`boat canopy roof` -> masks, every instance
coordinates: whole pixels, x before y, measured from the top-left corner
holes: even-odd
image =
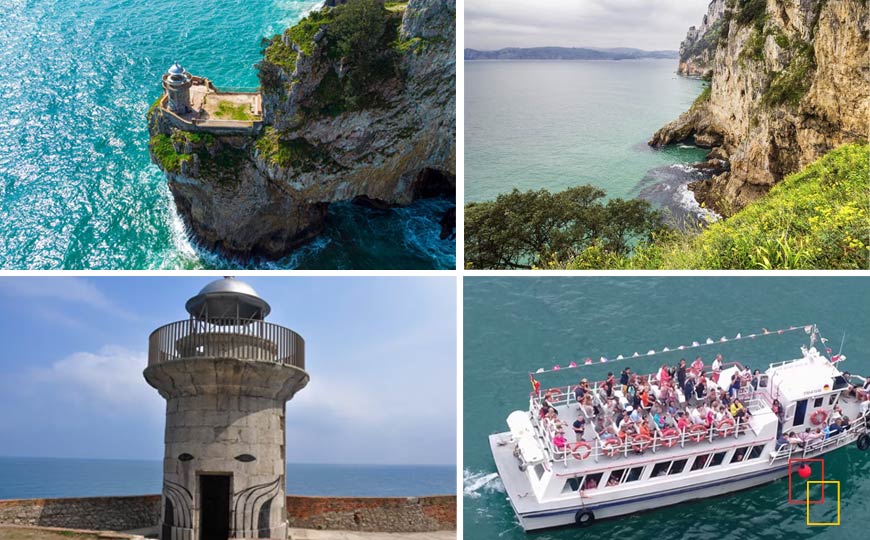
[[[829,392],[834,389],[836,378],[842,375],[836,364],[825,357],[813,347],[809,349],[803,348],[804,354],[802,358],[780,364],[774,364],[767,370],[774,392],[774,396],[792,402]]]

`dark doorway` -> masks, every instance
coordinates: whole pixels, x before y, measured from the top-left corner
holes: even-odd
[[[229,536],[230,498],[230,484],[231,476],[225,475],[200,475],[200,535],[199,540],[227,540]]]
[[[793,423],[793,427],[797,427],[804,424],[807,406],[807,400],[802,400],[797,403],[796,408],[795,415]]]

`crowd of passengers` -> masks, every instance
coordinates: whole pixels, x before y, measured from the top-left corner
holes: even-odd
[[[621,373],[618,381],[611,371],[605,380],[594,389],[585,377],[572,389],[578,410],[578,416],[570,425],[561,419],[548,394],[543,395],[539,412],[541,422],[549,433],[554,433],[552,443],[557,451],[566,451],[570,443],[567,433],[572,433],[576,442],[584,440],[588,421],[602,442],[616,438],[622,443],[644,436],[652,438],[655,433],[672,427],[683,434],[692,426],[699,425],[709,429],[728,418],[738,425],[745,423],[752,415],[740,396],[756,391],[764,375],[759,371],[746,367],[733,373],[728,381],[720,380],[723,369],[722,355],[717,355],[708,373],[701,357],[697,357],[689,366],[684,358],[675,366],[662,365],[656,373],[650,376],[637,376],[627,366]],[[804,444],[836,434],[850,421],[841,415],[833,414],[830,425],[796,435],[792,432],[786,436],[787,444]],[[862,401],[870,400],[870,376],[863,386],[851,385],[847,392]],[[784,411],[780,402],[774,398],[771,408],[782,426]],[[634,452],[642,453],[643,447],[635,447]]]

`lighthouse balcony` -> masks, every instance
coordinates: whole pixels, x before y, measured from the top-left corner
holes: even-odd
[[[189,101],[186,111],[180,112],[170,107],[168,91],[171,84],[168,73],[163,79],[163,85],[167,92],[160,98],[159,107],[172,127],[186,131],[226,135],[256,134],[262,127],[262,95],[257,88],[218,88],[207,78],[196,76],[190,76]]]
[[[264,362],[296,367],[304,371],[304,341],[301,336],[287,328],[258,319],[210,319],[206,320],[191,318],[162,326],[153,332],[149,339],[149,366],[175,361],[212,358],[217,359],[235,359],[243,361]]]

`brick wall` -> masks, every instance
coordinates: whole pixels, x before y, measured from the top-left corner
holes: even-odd
[[[297,528],[394,532],[419,532],[456,529],[456,496],[439,496],[411,498],[315,497],[287,496],[287,507],[289,526]]]
[[[287,499],[288,520],[290,527],[298,528],[392,532],[421,532],[441,530],[454,530],[456,526],[456,496],[439,496],[411,498],[341,497],[310,497],[289,495]],[[160,516],[160,495],[145,496],[44,499],[0,500],[0,523],[78,529],[119,531],[150,527],[158,524]]]
[[[0,500],[0,523],[9,524],[96,530],[107,530],[118,531],[149,527],[159,522],[161,498],[158,494],[146,496],[39,499],[9,500]]]

